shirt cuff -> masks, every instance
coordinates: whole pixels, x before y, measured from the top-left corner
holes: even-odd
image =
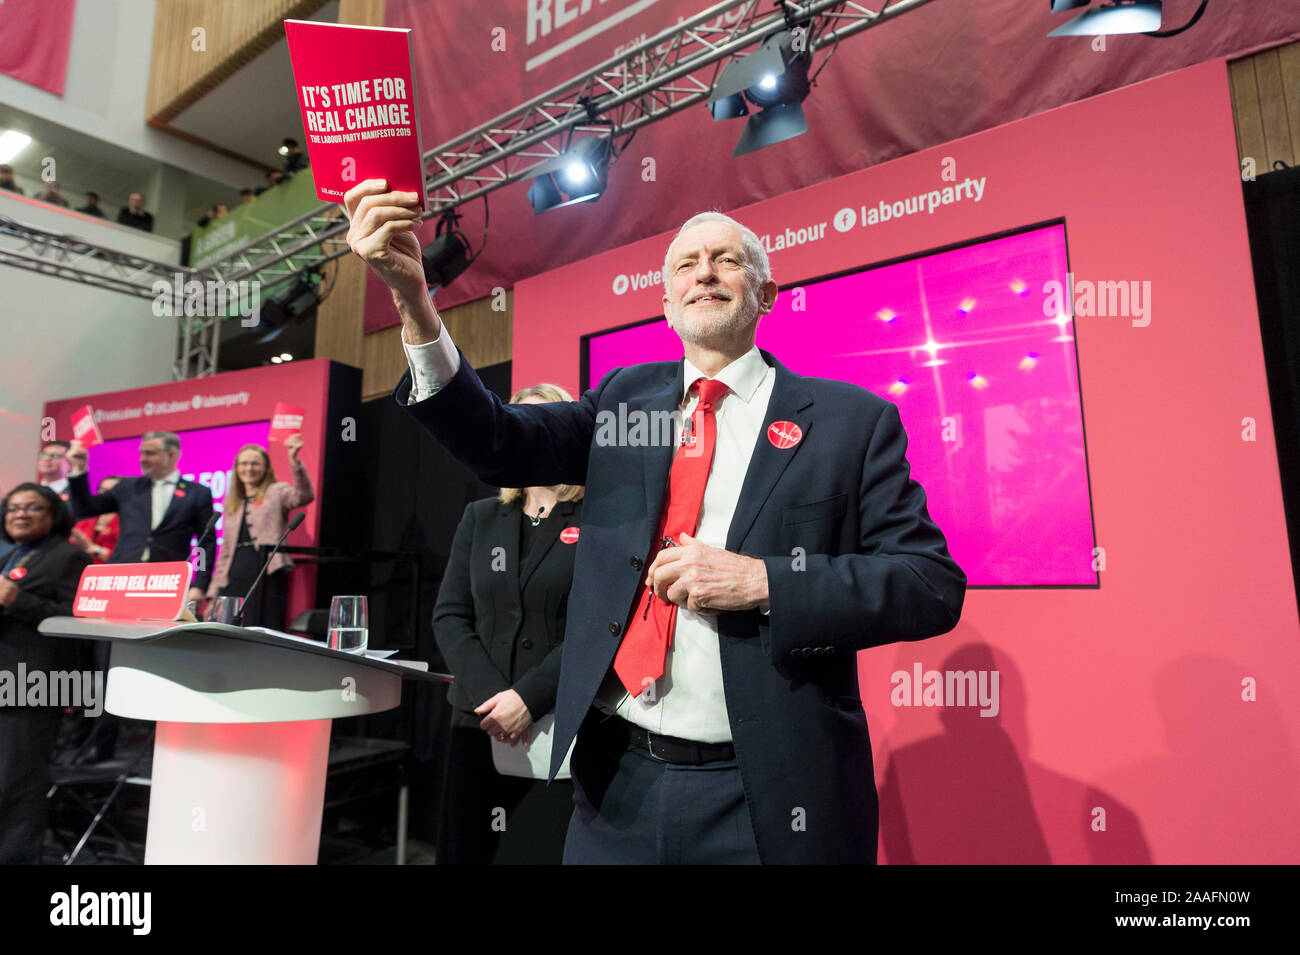
[[[420,345],[412,345],[402,341],[412,379],[412,386],[408,398],[408,403],[418,402],[434,394],[452,380],[459,370],[460,360],[459,354],[444,325],[438,340]]]

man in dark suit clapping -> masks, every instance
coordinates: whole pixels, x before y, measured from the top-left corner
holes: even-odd
[[[203,485],[182,479],[176,467],[181,452],[179,437],[171,432],[148,432],[142,437],[139,451],[142,477],[123,480],[106,492],[91,495],[87,472],[87,450],[75,441],[69,452],[68,494],[71,506],[78,519],[117,511],[120,519],[120,536],[108,563],[179,561],[190,559],[192,538],[200,536],[213,512],[211,492]],[[208,585],[215,549],[210,539],[201,543],[202,558],[195,571],[187,599],[201,602]]]

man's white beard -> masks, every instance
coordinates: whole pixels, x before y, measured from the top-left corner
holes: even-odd
[[[732,344],[748,335],[758,315],[758,303],[756,294],[747,285],[743,296],[738,302],[734,300],[725,304],[735,306],[720,315],[712,308],[709,315],[699,310],[690,310],[684,305],[677,306],[674,327],[683,342],[709,347]]]

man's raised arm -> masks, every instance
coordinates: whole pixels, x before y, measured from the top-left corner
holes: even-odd
[[[389,191],[384,180],[366,180],[347,192],[343,201],[351,222],[347,238],[351,248],[389,288],[402,323],[402,339],[410,371],[393,392],[434,437],[483,481],[499,486],[529,486],[584,483],[595,414],[594,398],[588,393],[580,401],[533,405],[506,405],[485,388],[451,341],[428,294],[419,243],[414,234],[420,215],[416,193]]]
[[[69,465],[68,478],[68,502],[74,516],[79,519],[115,511],[118,509],[118,501],[111,491],[92,495],[89,485],[87,448],[79,441],[74,439],[65,455]]]

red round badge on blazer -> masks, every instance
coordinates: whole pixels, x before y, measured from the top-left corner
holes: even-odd
[[[579,537],[579,528],[574,525],[563,530],[560,534],[560,540],[566,544],[572,544],[578,541]]]
[[[783,450],[793,447],[801,441],[803,434],[801,428],[792,421],[776,421],[771,424],[767,431],[767,436],[771,444],[775,447]]]
[[[27,568],[23,567],[17,567],[10,571],[8,575],[11,580],[19,580],[27,574]]]
[[[175,497],[182,498],[186,496],[186,492],[179,488],[175,492]]]

